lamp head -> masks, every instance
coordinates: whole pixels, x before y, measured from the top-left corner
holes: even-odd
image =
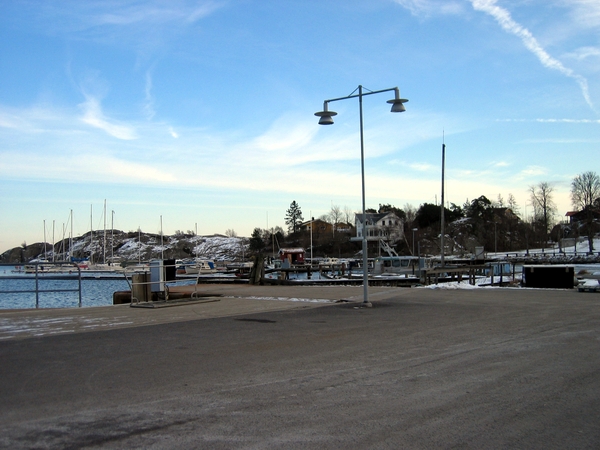
[[[325,115],[321,115],[318,123],[321,125],[330,125],[334,123],[333,119],[331,114],[327,114]]]
[[[328,104],[329,103],[325,102],[324,103],[323,111],[318,112],[313,115],[320,117],[319,122],[317,122],[321,125],[330,125],[334,123],[333,118],[333,116],[337,115],[337,113],[333,111],[329,111],[328,108]]]
[[[390,101],[387,102],[392,104],[391,111],[392,112],[405,112],[406,110],[403,104],[404,103],[408,101],[407,99],[400,99],[396,100]]]
[[[387,103],[392,104],[391,111],[392,112],[402,112],[406,111],[406,110],[403,104],[404,103],[408,102],[408,99],[403,99],[399,97],[399,89],[395,87],[395,98],[387,101]]]

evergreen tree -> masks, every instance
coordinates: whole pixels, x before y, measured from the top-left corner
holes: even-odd
[[[299,225],[303,222],[303,218],[301,209],[295,200],[290,204],[290,208],[286,211],[285,222],[288,227],[288,231],[295,233],[297,230]]]
[[[252,233],[251,237],[249,241],[249,248],[251,252],[260,253],[265,247],[265,243],[263,238],[262,233],[260,228],[255,228]]]

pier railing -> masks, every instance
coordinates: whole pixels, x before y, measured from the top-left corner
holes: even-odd
[[[0,267],[14,267],[14,276],[8,275],[1,278],[8,279],[34,279],[34,289],[20,289],[0,290],[0,294],[35,294],[35,308],[40,308],[40,294],[45,293],[74,292],[78,294],[78,307],[82,307],[82,286],[81,269],[76,263],[64,262],[52,262],[41,261],[37,262],[31,262],[24,264],[4,263],[0,263]],[[44,288],[45,281],[50,280],[71,280],[78,283],[76,288]]]

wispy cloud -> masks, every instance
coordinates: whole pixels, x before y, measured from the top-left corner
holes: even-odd
[[[92,13],[91,17],[97,25],[128,25],[136,23],[146,23],[185,22],[192,23],[211,14],[212,12],[221,7],[221,2],[209,1],[201,2],[199,5],[198,2],[173,1],[169,2],[157,1],[151,1],[149,2],[136,3],[128,5],[123,4],[120,8],[118,6],[109,13],[96,14]]]
[[[145,79],[145,102],[143,107],[143,111],[145,115],[148,120],[152,120],[156,113],[154,106],[154,99],[152,93],[152,77],[149,71],[147,71]]]
[[[67,135],[74,135],[80,133],[80,124],[74,124],[80,120],[73,118],[73,115],[67,111],[57,109],[49,105],[43,104],[37,104],[30,107],[20,108],[11,108],[0,104],[0,128],[4,128],[6,132],[13,132],[27,134],[34,134],[47,133],[60,136],[65,139]]]
[[[595,28],[600,27],[600,3],[596,0],[563,0],[563,2],[573,9],[571,14],[574,20],[580,27]]]
[[[579,144],[600,143],[600,139],[589,139],[567,138],[542,138],[540,139],[525,139],[518,142],[518,143],[523,144],[558,144],[562,145],[569,144]]]
[[[13,128],[15,129],[20,128],[24,128],[27,124],[23,119],[17,115],[10,113],[7,111],[0,110],[0,127],[7,128]]]
[[[261,150],[271,152],[294,151],[305,147],[316,133],[318,129],[314,124],[305,120],[299,123],[289,117],[285,117],[276,121],[268,131],[255,139],[256,146]]]
[[[199,1],[179,0],[165,1],[157,0],[126,2],[111,2],[90,0],[85,2],[67,0],[59,3],[45,2],[33,2],[35,9],[35,14],[50,25],[69,32],[105,26],[126,27],[133,25],[149,25],[154,26],[171,23],[192,23],[208,16],[223,6],[224,2],[211,0]],[[53,18],[52,22],[48,22],[49,18]]]
[[[527,49],[537,57],[544,67],[557,71],[568,77],[573,78],[578,84],[585,100],[592,110],[596,110],[590,98],[587,79],[580,75],[575,73],[572,69],[566,67],[558,60],[550,55],[540,44],[530,31],[515,21],[508,10],[497,5],[495,0],[471,0],[474,9],[488,14],[494,18],[505,31],[519,37]]]
[[[540,166],[535,166],[531,165],[533,166],[528,166],[517,174],[516,178],[520,179],[525,178],[529,178],[547,174],[548,172],[547,168]]]
[[[586,46],[578,49],[572,52],[565,54],[565,56],[581,61],[589,58],[598,57],[600,58],[600,48],[596,47]]]
[[[162,50],[185,29],[196,24],[225,5],[225,1],[213,0],[177,0],[113,1],[91,0],[87,1],[67,0],[59,2],[48,2],[37,0],[31,0],[31,12],[34,19],[36,31],[46,32],[52,35],[74,36],[79,40],[100,42],[121,47],[134,48],[144,57]]]
[[[120,159],[115,156],[85,153],[65,155],[51,154],[32,154],[25,160],[22,154],[15,152],[4,152],[2,156],[5,163],[0,169],[0,173],[6,178],[16,171],[20,173],[26,173],[30,179],[43,180],[97,181],[120,182],[126,179],[130,182],[167,183],[175,183],[178,179],[162,167],[155,167],[151,165]]]
[[[106,118],[102,111],[100,103],[96,98],[88,95],[85,102],[81,103],[79,106],[83,112],[81,119],[81,121],[89,125],[102,130],[108,134],[118,139],[129,140],[137,139],[137,135],[134,129],[128,126],[119,124]]]
[[[441,14],[448,15],[459,14],[463,9],[462,3],[457,1],[437,0],[393,0],[399,5],[409,10],[414,16],[430,16],[436,14]]]
[[[549,123],[560,123],[583,124],[600,124],[600,119],[572,119],[564,118],[560,119],[552,118],[538,118],[536,119],[497,119],[498,122],[526,122]]]
[[[438,170],[438,168],[433,166],[433,165],[426,163],[412,163],[408,166],[412,169],[416,171],[423,172],[428,172],[434,170]]]

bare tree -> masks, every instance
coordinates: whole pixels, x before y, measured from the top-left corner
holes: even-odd
[[[403,210],[405,214],[405,218],[407,226],[412,227],[414,221],[415,221],[417,213],[417,209],[413,206],[407,203],[403,206]]]
[[[508,200],[508,206],[515,215],[518,215],[518,212],[519,208],[515,198],[512,193],[509,193]]]
[[[588,237],[589,251],[591,254],[593,252],[594,222],[594,204],[600,197],[600,177],[595,172],[590,171],[577,175],[573,180],[571,186],[571,199],[574,207],[586,212],[586,224]]]
[[[553,193],[554,189],[549,182],[541,182],[535,186],[530,186],[529,190],[530,194],[530,200],[534,210],[534,216],[535,220],[541,223],[544,233],[544,240],[546,241],[550,225],[552,224],[554,216],[556,212],[556,206],[553,200]]]
[[[237,237],[237,233],[232,229],[227,229],[225,233],[226,236],[229,237]]]
[[[334,233],[336,229],[336,225],[341,221],[343,217],[343,213],[341,208],[337,205],[332,205],[331,208],[330,212],[328,214],[328,218],[331,224],[332,224],[333,231]]]
[[[494,206],[499,208],[503,208],[505,206],[504,201],[504,200],[501,194],[499,192],[497,199]]]
[[[344,206],[343,209],[343,215],[345,223],[349,224],[353,224],[353,218],[355,213],[353,211],[350,207],[346,206]]]

